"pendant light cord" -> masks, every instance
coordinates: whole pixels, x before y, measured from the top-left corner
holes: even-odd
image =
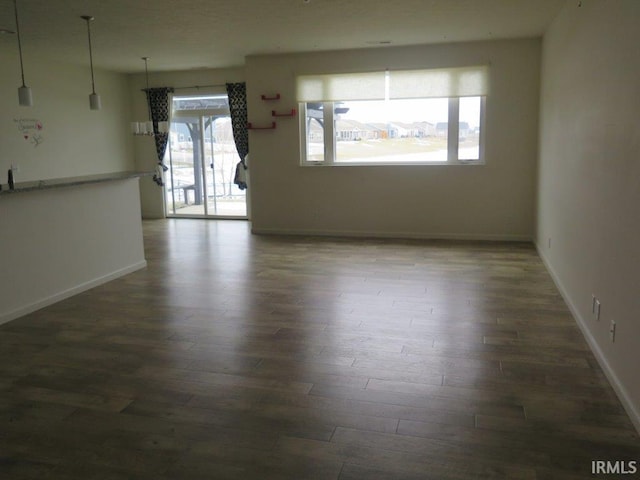
[[[16,24],[16,29],[18,44],[20,63],[21,69],[22,87],[25,87],[24,69],[23,64],[23,58],[22,54],[21,41],[19,24],[17,4],[17,0],[14,0],[14,8]]]
[[[143,57],[143,59],[145,63],[145,70],[146,86],[147,91],[149,89],[149,85],[148,66],[148,57]]]
[[[148,115],[149,121],[153,122],[151,108],[149,100],[149,82],[148,65],[148,61],[149,57],[142,57],[145,63],[145,69],[146,87],[145,91],[147,96],[148,104]]]
[[[90,23],[93,19],[93,17],[84,17],[87,23],[88,41],[89,47],[90,65],[92,84],[92,93],[95,94],[95,85],[94,74],[92,54],[92,47],[91,38]]]

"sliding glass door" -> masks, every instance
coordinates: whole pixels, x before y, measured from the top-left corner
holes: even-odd
[[[241,190],[233,183],[236,166],[239,160],[233,137],[227,97],[225,96],[174,97],[169,145],[166,162],[169,167],[165,181],[167,214],[172,217],[247,218],[247,213],[245,191]]]

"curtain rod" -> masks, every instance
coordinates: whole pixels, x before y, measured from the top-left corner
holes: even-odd
[[[176,87],[166,87],[174,90],[193,89],[209,88],[218,87],[224,87],[227,85],[225,84],[212,84],[208,85],[196,85],[192,86]],[[143,91],[148,91],[146,90],[148,89],[144,88],[140,90]],[[162,87],[157,87],[160,88],[164,88]]]

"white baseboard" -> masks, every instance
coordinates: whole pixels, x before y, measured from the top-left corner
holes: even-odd
[[[497,241],[520,242],[532,242],[532,237],[524,235],[503,235],[499,234],[495,235],[481,234],[427,234],[411,232],[391,232],[369,231],[347,231],[288,229],[258,228],[252,227],[251,233],[261,235],[281,235],[304,236],[337,237],[362,238],[410,239],[423,240],[449,240],[472,241]]]
[[[0,314],[0,325],[43,308],[80,293],[115,279],[146,267],[148,263],[144,260],[131,265],[108,274],[83,283],[63,291],[54,294],[45,298],[36,301],[7,313]]]
[[[640,412],[637,405],[634,405],[625,387],[609,364],[606,357],[588,328],[587,323],[578,310],[563,285],[548,259],[544,254],[542,250],[536,242],[534,242],[539,255],[559,291],[569,308],[585,339],[608,380],[622,404],[639,434],[640,434]]]

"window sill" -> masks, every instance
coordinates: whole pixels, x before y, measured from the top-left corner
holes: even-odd
[[[479,160],[469,160],[467,161],[458,161],[454,162],[444,161],[414,161],[382,162],[369,161],[349,162],[307,162],[301,163],[301,167],[368,167],[383,166],[387,167],[406,166],[468,166],[473,165],[480,166],[484,166],[486,162]]]

